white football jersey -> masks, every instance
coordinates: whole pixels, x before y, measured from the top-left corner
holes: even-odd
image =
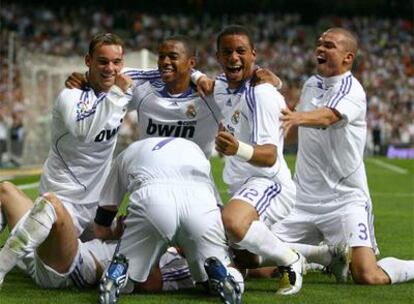
[[[365,201],[369,199],[369,195],[363,157],[363,153],[366,140],[366,95],[359,81],[349,72],[342,75],[328,78],[317,76],[311,77],[304,85],[297,111],[311,111],[319,108],[326,107],[334,109],[342,115],[342,119],[337,123],[325,129],[299,127],[299,147],[296,165],[295,181],[297,188],[297,196],[300,201],[312,203],[318,201],[341,199],[343,201],[352,198],[359,197]]]
[[[197,144],[182,138],[177,138],[169,137],[165,138],[157,137],[152,137],[135,142],[129,146],[114,160],[112,168],[108,178],[103,188],[99,204],[100,206],[113,205],[117,205],[121,203],[124,195],[136,191],[141,187],[149,183],[166,183],[171,184],[175,182],[178,186],[183,182],[201,182],[213,185],[210,176],[210,164],[204,153]],[[134,197],[132,193],[129,201],[134,202]]]
[[[196,90],[190,86],[188,90],[182,94],[172,95],[168,93],[165,85],[161,79],[153,79],[134,88],[131,104],[137,111],[138,115],[139,136],[142,139],[150,137],[182,137],[194,142],[203,150],[207,157],[210,156],[214,147],[214,141],[218,128],[218,123],[215,119],[206,103],[211,102],[210,98],[203,99],[198,96]]]
[[[88,87],[83,90],[73,89],[63,89],[54,105],[52,115],[52,142],[48,157],[44,165],[39,189],[40,193],[55,192],[61,200],[76,204],[88,204],[97,202],[105,178],[110,169],[110,165],[117,138],[117,134],[126,112],[130,94],[120,95],[112,88],[107,94],[103,93],[96,95],[93,89]],[[158,70],[144,71],[133,69],[124,69],[125,73],[132,77],[136,85],[159,76]]]
[[[246,81],[241,87],[235,90],[229,89],[226,78],[221,74],[216,80],[214,92],[214,97],[221,109],[225,118],[224,123],[225,128],[230,132],[239,140],[251,145],[256,145],[271,144],[277,146],[277,159],[275,163],[272,167],[260,167],[252,165],[234,156],[230,157],[225,157],[225,166],[223,176],[224,180],[230,187],[230,191],[234,192],[251,177],[266,177],[282,184],[289,184],[289,186],[293,186],[290,170],[288,168],[283,155],[284,140],[279,117],[281,109],[286,107],[285,101],[282,95],[270,84],[263,84],[255,86],[251,85],[250,81]]]

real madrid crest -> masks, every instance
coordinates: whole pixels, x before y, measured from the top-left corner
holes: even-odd
[[[197,115],[197,113],[194,105],[193,104],[189,104],[191,105],[188,105],[186,113],[187,118],[192,119],[196,117]]]
[[[231,122],[234,124],[238,124],[240,120],[240,111],[238,110],[236,110],[233,114],[231,118]]]

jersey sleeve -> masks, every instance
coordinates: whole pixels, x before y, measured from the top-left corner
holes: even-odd
[[[133,81],[133,88],[142,84],[148,81],[151,81],[156,80],[160,78],[160,74],[158,69],[141,69],[127,68],[122,69],[122,73],[130,77]]]
[[[366,107],[365,94],[359,87],[358,83],[353,83],[355,80],[351,78],[344,80],[342,84],[338,88],[327,102],[325,106],[329,108],[334,109],[341,114],[342,118],[338,126],[347,124],[352,122],[360,118]]]
[[[83,142],[92,142],[104,126],[114,113],[118,112],[122,113],[124,108],[128,102],[128,97],[118,87],[113,86],[108,93],[99,95],[97,98],[92,91],[82,91],[75,89],[70,90],[66,89],[60,94],[56,102],[56,106],[66,127],[71,134]]]
[[[254,87],[250,87],[246,93],[247,106],[251,112],[252,121],[251,136],[252,143],[261,145],[266,144],[271,144],[275,145],[278,141],[280,129],[279,115],[281,106],[286,104],[285,103],[283,98],[271,84],[263,84]]]
[[[116,206],[119,210],[119,207],[122,202],[123,198],[127,192],[127,186],[128,184],[126,179],[127,175],[123,169],[123,163],[122,161],[124,153],[121,153],[113,162],[110,172],[105,182],[100,195],[99,202],[99,206]]]

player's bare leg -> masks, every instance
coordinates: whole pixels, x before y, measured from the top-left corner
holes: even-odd
[[[56,219],[49,234],[36,250],[39,257],[44,263],[59,273],[64,273],[68,271],[78,250],[78,244],[77,231],[69,214],[55,194],[51,193],[48,193],[43,196],[54,208],[56,215]]]
[[[24,214],[33,207],[33,203],[31,199],[22,191],[13,184],[9,182],[5,181],[0,184],[0,203],[1,211],[5,217],[8,226],[10,231],[13,229],[16,224]]]
[[[52,205],[43,197],[39,197],[34,204],[27,216],[20,221],[10,234],[6,242],[0,252],[0,283],[2,282],[6,274],[26,255],[32,252],[46,239],[49,234],[53,224],[56,220],[56,214]]]
[[[367,247],[352,247],[352,256],[351,271],[354,281],[359,284],[374,285],[379,285],[399,283],[408,281],[414,279],[414,260],[402,260],[394,258],[384,258],[378,261],[377,260],[371,248]]]

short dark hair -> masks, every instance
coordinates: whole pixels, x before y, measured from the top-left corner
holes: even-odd
[[[161,45],[169,41],[176,41],[182,43],[186,50],[187,54],[190,58],[192,56],[196,57],[197,53],[197,50],[193,42],[188,36],[182,35],[176,35],[168,37],[162,41]]]
[[[225,36],[234,35],[242,35],[247,37],[251,48],[254,49],[254,45],[251,32],[250,32],[248,28],[241,25],[229,25],[224,28],[219,34],[217,38],[216,43],[217,50],[219,50],[220,44],[221,39]]]
[[[89,45],[89,48],[88,53],[91,57],[93,54],[98,45],[118,45],[122,47],[122,53],[124,50],[124,43],[122,39],[117,35],[113,33],[97,33],[92,39]]]

